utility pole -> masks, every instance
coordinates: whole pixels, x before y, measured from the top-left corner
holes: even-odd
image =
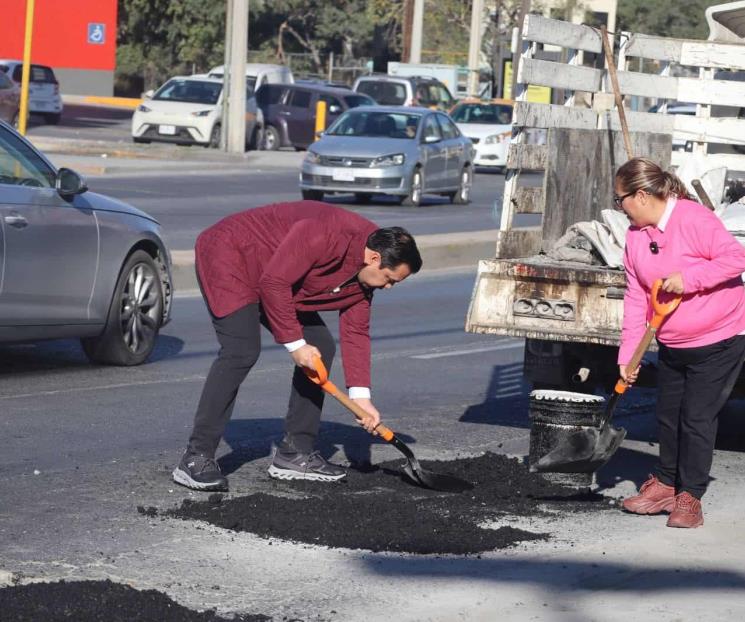
[[[413,0],[414,6],[411,33],[411,51],[409,57],[409,63],[420,63],[421,61],[422,37],[424,0]]]
[[[248,43],[248,21],[249,9],[248,0],[227,0],[226,26],[225,62],[223,80],[223,105],[221,146],[227,151],[233,153],[244,153],[246,138],[245,128],[246,122],[246,78],[245,74]]]
[[[468,70],[469,68],[467,91],[469,96],[478,96],[479,78],[480,55],[482,35],[483,8],[483,0],[473,0],[472,9],[468,61]]]
[[[402,53],[401,58],[402,62],[410,62],[411,54],[411,45],[413,18],[414,0],[403,0],[402,40]]]

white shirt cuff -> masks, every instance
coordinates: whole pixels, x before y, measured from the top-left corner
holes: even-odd
[[[304,339],[300,339],[295,341],[283,344],[289,353],[291,353],[303,346],[307,343]]]
[[[350,399],[371,399],[371,390],[367,387],[349,387],[348,392]]]

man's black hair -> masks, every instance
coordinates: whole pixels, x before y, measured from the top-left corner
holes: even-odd
[[[378,229],[368,236],[366,247],[381,254],[381,268],[389,268],[394,269],[403,263],[407,264],[413,274],[421,270],[422,260],[414,239],[410,233],[401,227],[391,227]]]

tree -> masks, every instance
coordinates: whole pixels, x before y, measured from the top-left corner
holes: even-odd
[[[720,4],[722,0],[689,0],[672,4],[667,0],[619,0],[617,18],[617,30],[625,30],[652,35],[683,38],[705,39],[708,35],[708,28],[704,15],[705,9],[713,5]]]

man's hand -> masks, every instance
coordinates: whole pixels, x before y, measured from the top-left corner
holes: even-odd
[[[380,423],[381,417],[379,412],[373,405],[370,399],[366,398],[357,398],[353,401],[360,406],[364,410],[365,410],[368,416],[364,419],[358,420],[358,423],[369,433],[378,434],[375,431],[376,426]]]
[[[640,367],[639,365],[633,372],[629,372],[626,365],[619,365],[619,372],[621,377],[626,384],[631,385],[637,380]]]
[[[296,365],[301,367],[305,367],[314,370],[314,358],[316,357],[320,359],[322,358],[319,350],[314,346],[307,344],[290,353],[290,355]]]
[[[665,292],[677,294],[683,294],[684,290],[684,286],[682,274],[679,272],[674,272],[667,277],[663,282],[661,288]]]

